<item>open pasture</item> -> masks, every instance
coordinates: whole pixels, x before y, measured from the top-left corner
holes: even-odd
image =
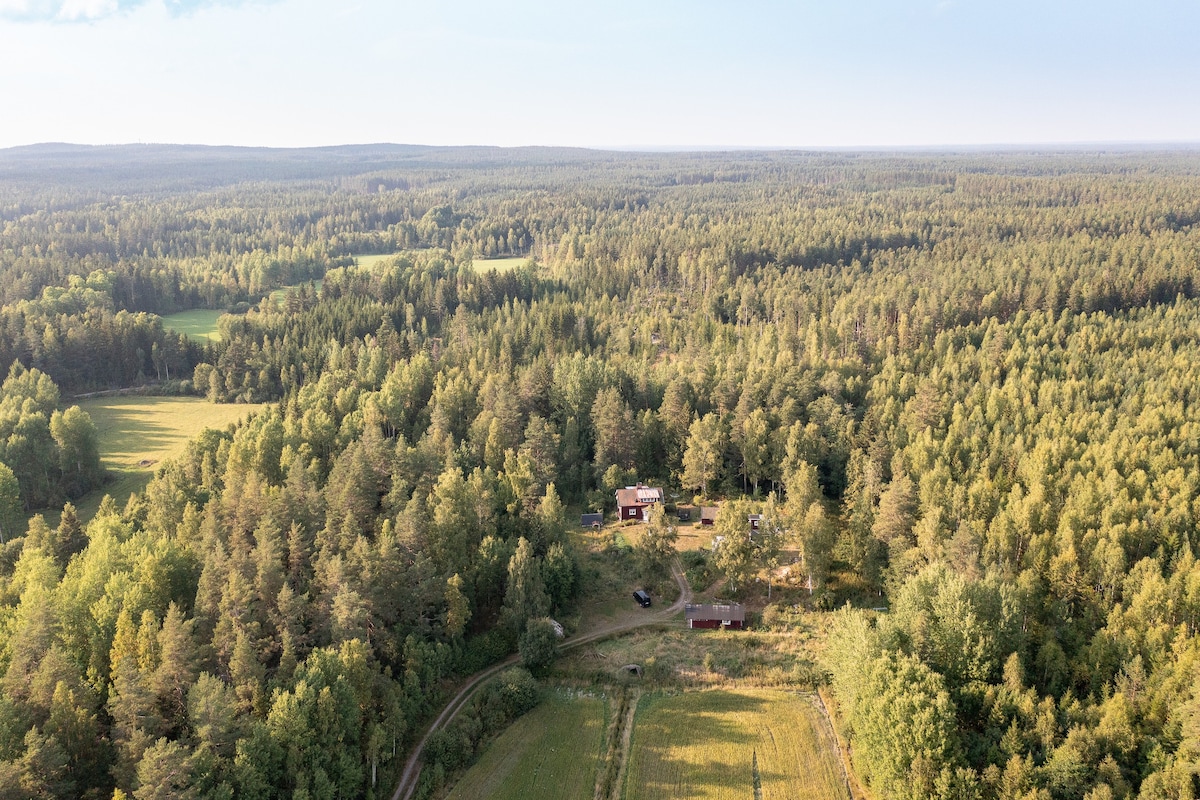
[[[181,333],[194,341],[202,343],[220,341],[220,335],[218,327],[218,319],[224,312],[219,310],[195,309],[162,316],[163,324],[165,328]]]
[[[592,697],[568,698],[553,696],[514,723],[489,746],[480,760],[462,777],[448,797],[452,800],[487,798],[494,800],[591,800],[594,792],[597,766],[601,757],[604,732],[604,700]]]
[[[78,405],[90,415],[97,430],[99,448],[103,465],[115,480],[99,490],[91,492],[76,503],[81,519],[88,520],[94,514],[104,494],[109,494],[121,505],[130,495],[145,488],[161,462],[183,453],[189,440],[207,428],[223,428],[254,413],[261,405],[212,404],[200,398],[125,396],[84,399]]]
[[[506,258],[478,259],[473,260],[472,265],[475,271],[481,273],[487,271],[504,272],[520,268],[530,263],[530,259],[526,257],[510,257]]]
[[[645,696],[638,708],[623,800],[658,800],[662,798],[797,800],[850,800],[835,743],[822,715],[807,696],[778,691],[750,690],[711,690],[672,695]]]
[[[370,269],[380,264],[396,259],[399,253],[393,253],[391,254],[366,254],[353,256],[356,266],[363,269]]]

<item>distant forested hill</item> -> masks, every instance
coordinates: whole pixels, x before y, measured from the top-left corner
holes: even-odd
[[[1198,793],[1200,406],[1195,400],[1200,314],[1200,153],[1174,150],[965,153],[618,153],[565,149],[436,148],[378,145],[308,150],[43,145],[0,152],[0,368],[18,362],[0,464],[56,501],[100,477],[43,447],[45,468],[23,460],[19,388],[44,376],[64,395],[137,385],[273,406],[234,431],[207,433],[131,502],[107,503],[85,530],[67,514],[57,530],[36,521],[0,553],[0,792],[20,796],[381,797],[446,681],[510,653],[528,620],[572,609],[581,578],[563,507],[603,509],[615,488],[639,478],[710,497],[758,496],[775,543],[798,549],[814,609],[854,600],[889,612],[838,611],[827,653],[831,680],[861,776],[879,798],[1192,798]],[[200,346],[164,327],[161,315],[193,308],[223,310],[220,341]],[[769,559],[762,541],[713,555],[736,587]]]

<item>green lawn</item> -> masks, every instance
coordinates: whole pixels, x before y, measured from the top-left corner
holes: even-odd
[[[189,440],[206,428],[223,428],[257,411],[262,405],[212,404],[200,398],[180,397],[149,397],[135,396],[94,398],[81,401],[78,405],[90,415],[97,429],[102,463],[115,480],[101,489],[90,493],[76,502],[81,520],[87,521],[93,516],[104,494],[111,494],[119,505],[123,505],[131,493],[140,492],[149,482],[161,462],[183,453]],[[50,525],[57,524],[57,514],[45,514]]]
[[[555,695],[515,722],[490,745],[481,758],[459,781],[448,796],[449,800],[534,800],[591,800],[594,793],[597,767],[602,754],[605,706],[603,700],[587,697],[570,699]]]
[[[849,800],[836,745],[821,713],[806,696],[779,691],[759,690],[710,690],[682,694],[644,697],[637,711],[624,794],[625,800],[659,800],[663,798],[692,798],[708,800],[746,800],[757,797],[767,800]]]
[[[225,312],[217,310],[196,309],[163,316],[164,327],[186,335],[191,339],[198,342],[219,341],[220,337],[217,320]]]

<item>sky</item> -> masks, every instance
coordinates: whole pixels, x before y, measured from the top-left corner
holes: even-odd
[[[1200,142],[1200,4],[1192,0],[796,0],[787,3],[758,0],[602,0],[598,2],[500,0],[0,0],[0,148],[48,141],[92,144],[147,142],[291,147],[380,142],[440,145],[560,145],[602,147],[888,147],[1071,143]]]

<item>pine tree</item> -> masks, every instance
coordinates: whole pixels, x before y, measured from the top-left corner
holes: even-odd
[[[185,619],[183,611],[172,602],[165,616],[158,636],[159,654],[159,665],[151,677],[150,686],[157,696],[169,730],[179,730],[186,721],[186,703],[187,693],[198,673],[196,645],[193,636],[194,620]]]

